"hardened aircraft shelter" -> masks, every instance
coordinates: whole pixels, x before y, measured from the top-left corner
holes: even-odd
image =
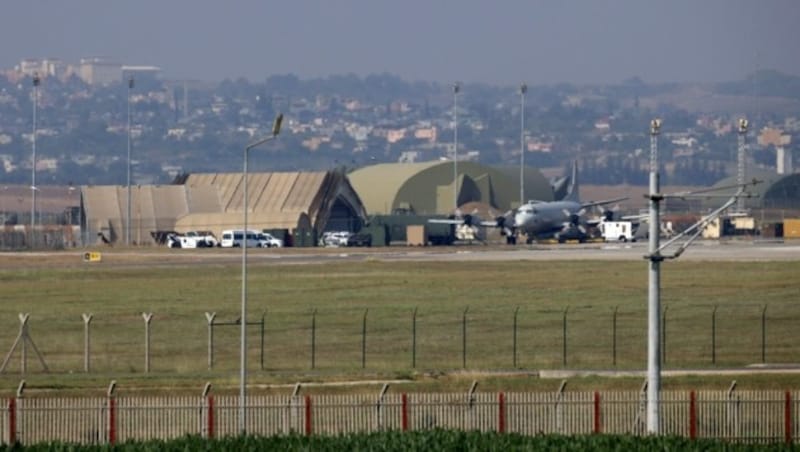
[[[290,233],[297,229],[313,230],[319,233],[329,229],[342,230],[359,230],[366,217],[363,205],[344,174],[337,172],[316,172],[254,173],[248,174],[248,229],[287,229]],[[152,231],[170,231],[209,230],[219,237],[223,230],[242,228],[244,181],[242,173],[213,173],[209,174],[190,174],[181,185],[141,186],[131,187],[131,242],[137,244],[153,244]],[[127,220],[127,186],[87,186],[82,188],[82,203],[83,223],[89,239],[101,235],[112,243],[125,243]]]
[[[362,201],[369,214],[390,214],[400,211],[422,214],[453,214],[455,200],[454,165],[452,161],[430,161],[432,162],[379,164],[362,168],[352,172],[348,176],[353,187]],[[478,203],[489,206],[501,213],[518,206],[520,199],[520,168],[494,168],[474,162],[457,163],[458,174],[457,183],[458,191],[457,204]],[[526,200],[552,201],[554,196],[551,185],[538,169],[526,166],[524,188]]]

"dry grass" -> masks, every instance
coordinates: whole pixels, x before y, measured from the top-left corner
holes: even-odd
[[[250,322],[266,313],[265,370],[260,370],[260,328],[252,326],[248,341],[253,383],[281,392],[289,382],[373,379],[414,380],[422,389],[459,388],[479,377],[483,386],[547,390],[556,383],[531,377],[537,369],[643,369],[646,364],[646,266],[640,262],[516,262],[452,263],[388,262],[376,261],[285,266],[252,263],[248,281]],[[29,384],[44,390],[101,391],[112,377],[130,389],[198,391],[207,379],[222,388],[236,387],[239,358],[239,327],[217,327],[215,370],[207,371],[207,325],[204,312],[216,312],[218,321],[233,321],[240,315],[241,269],[237,261],[200,265],[182,260],[169,263],[164,253],[142,253],[132,257],[115,251],[104,255],[103,265],[83,265],[75,252],[48,258],[46,266],[22,254],[17,263],[0,269],[0,351],[5,356],[19,330],[18,312],[31,313],[30,331],[53,373],[44,376],[29,349]],[[800,363],[800,350],[793,341],[800,316],[796,302],[800,287],[800,263],[675,262],[663,266],[662,302],[666,309],[666,368],[726,368],[761,362],[761,311],[767,305],[766,356],[768,363]],[[92,314],[92,375],[83,374],[83,312]],[[144,374],[144,323],[141,312],[153,312],[151,374]],[[12,391],[19,379],[19,349],[0,378],[0,392]],[[640,379],[599,380],[578,379],[570,385],[640,386]],[[796,377],[754,377],[748,381],[760,386],[800,383]],[[716,364],[711,362],[711,319],[716,305]],[[416,367],[412,368],[412,314],[417,308]],[[361,370],[362,328],[365,311],[367,320],[366,368]],[[315,368],[311,370],[311,327],[313,309],[316,313]],[[612,318],[617,307],[617,364],[613,364]],[[513,317],[517,306],[517,370],[513,365]],[[563,364],[563,316],[567,308],[567,365]],[[462,369],[464,313],[467,309],[466,373]],[[703,379],[725,388],[731,377]],[[689,377],[675,380],[675,384],[702,383]]]

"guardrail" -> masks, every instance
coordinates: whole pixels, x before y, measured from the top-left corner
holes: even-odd
[[[646,434],[645,392],[566,392],[544,393],[475,393],[473,387],[469,393],[449,393],[387,394],[385,389],[379,394],[327,395],[253,395],[248,398],[247,433],[259,435],[274,435],[294,433],[326,435],[387,430],[409,431],[435,428],[507,432],[527,435],[548,434]],[[238,397],[206,395],[201,397],[183,396],[119,397],[112,395],[98,398],[15,397],[6,399],[0,415],[0,442],[30,444],[51,441],[91,444],[113,444],[130,440],[168,439],[191,435],[211,438],[238,434]],[[800,431],[800,423],[794,414],[800,408],[799,391],[662,391],[662,434],[693,438],[713,438],[735,442],[794,443]]]

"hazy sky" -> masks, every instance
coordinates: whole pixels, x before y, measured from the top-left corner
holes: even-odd
[[[251,80],[264,80],[268,75],[294,73],[304,78],[351,73],[359,75],[388,72],[409,80],[484,82],[502,84],[526,81],[530,84],[563,82],[584,83],[617,82],[636,75],[648,82],[738,80],[757,69],[775,69],[800,76],[800,0],[551,0],[286,0],[1,0],[0,5],[0,68],[10,68],[26,57],[55,57],[72,63],[85,56],[110,56],[125,64],[158,65],[166,77],[217,80],[243,76]]]

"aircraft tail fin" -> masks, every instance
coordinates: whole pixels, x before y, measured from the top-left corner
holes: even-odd
[[[578,173],[578,167],[577,160],[573,161],[572,172],[570,176],[566,194],[562,200],[569,201],[580,202],[579,190]]]

